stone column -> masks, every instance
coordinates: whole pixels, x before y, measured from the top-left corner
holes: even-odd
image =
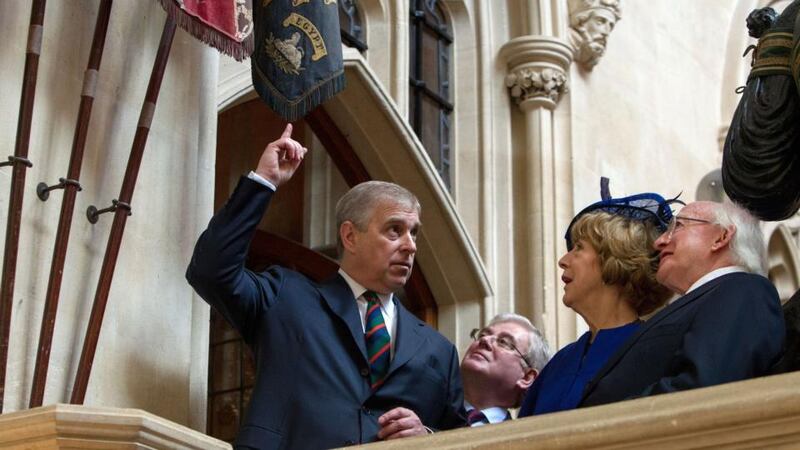
[[[515,172],[523,174],[524,180],[515,184],[517,201],[516,208],[521,219],[515,222],[520,227],[515,233],[522,247],[518,249],[517,273],[527,274],[517,286],[516,302],[518,311],[528,316],[543,330],[552,347],[557,348],[574,339],[575,329],[574,314],[561,314],[559,270],[557,264],[561,252],[563,228],[558,218],[565,209],[571,216],[571,163],[565,167],[559,163],[557,143],[566,141],[561,138],[563,127],[558,126],[555,110],[562,95],[567,92],[567,78],[573,53],[568,41],[550,36],[530,35],[512,39],[501,48],[500,57],[506,60],[508,71],[505,82],[513,99],[524,114],[525,136],[524,154],[517,156],[525,170]]]

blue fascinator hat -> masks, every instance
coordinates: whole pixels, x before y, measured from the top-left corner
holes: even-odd
[[[572,250],[571,231],[572,227],[581,216],[591,212],[600,211],[638,221],[652,223],[659,231],[663,232],[667,230],[669,224],[673,217],[672,204],[686,204],[677,197],[667,200],[657,193],[643,193],[621,198],[612,198],[608,190],[608,178],[601,178],[601,201],[591,204],[579,212],[571,221],[566,231],[565,238],[568,250]]]

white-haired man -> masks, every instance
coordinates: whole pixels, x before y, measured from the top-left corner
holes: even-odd
[[[590,406],[632,398],[715,385],[765,375],[781,356],[785,332],[778,295],[771,283],[763,276],[765,264],[763,239],[757,220],[737,205],[709,202],[694,202],[686,206],[673,219],[667,231],[654,242],[660,257],[657,280],[681,296],[646,322],[606,364],[584,390],[581,406]]]
[[[467,349],[460,366],[468,425],[472,427],[501,422],[512,419],[508,409],[518,407],[524,395],[551,356],[547,342],[539,330],[526,318],[517,314],[508,313],[495,316],[486,327],[472,331],[473,342]],[[396,408],[379,419],[382,427],[378,436],[384,440],[421,434],[429,432],[414,412],[406,408]]]

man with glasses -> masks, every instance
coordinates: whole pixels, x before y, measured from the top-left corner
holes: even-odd
[[[508,313],[499,315],[492,319],[485,328],[472,331],[473,342],[467,350],[461,363],[461,370],[468,424],[474,426],[502,422],[511,418],[507,408],[518,408],[524,395],[551,356],[547,343],[541,333],[524,316]]]
[[[680,296],[648,320],[606,364],[586,387],[580,406],[590,406],[633,398],[715,385],[765,375],[781,356],[784,338],[784,325],[777,291],[765,277],[765,247],[758,221],[740,207],[730,203],[694,202],[686,206],[672,220],[666,232],[655,241],[659,262],[656,279]]]
[[[510,313],[495,316],[485,328],[472,330],[473,341],[463,357],[460,368],[464,389],[464,403],[467,413],[467,424],[474,427],[501,422],[512,419],[508,409],[518,407],[524,395],[551,356],[549,348],[542,334],[525,317]],[[387,439],[423,434],[429,431],[412,410],[405,408],[396,408],[379,419],[382,426],[379,437]]]

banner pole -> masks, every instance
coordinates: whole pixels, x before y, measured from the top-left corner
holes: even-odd
[[[91,205],[86,213],[91,223],[95,223],[99,215],[105,212],[114,212],[114,218],[99,278],[90,318],[85,337],[82,351],[70,402],[74,404],[83,404],[90,375],[115,267],[127,218],[131,213],[131,201],[143,154],[170,51],[176,28],[176,22],[171,16],[167,16],[139,120],[119,197],[111,202],[113,206],[99,210]]]
[[[0,413],[2,413],[5,389],[10,331],[18,250],[26,171],[32,164],[28,157],[39,58],[41,51],[46,0],[33,0],[32,6],[22,88],[14,155],[8,157],[8,162],[0,163],[0,166],[13,166],[8,213],[2,277],[0,284]]]

